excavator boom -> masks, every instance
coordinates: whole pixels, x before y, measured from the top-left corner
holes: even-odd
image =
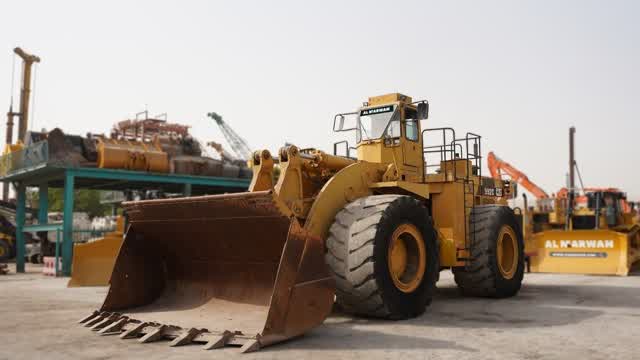
[[[534,183],[522,172],[512,165],[496,156],[492,151],[488,155],[488,165],[492,178],[501,179],[501,173],[503,172],[510,176],[514,180],[534,195],[536,198],[541,199],[549,198],[549,195],[544,190]]]

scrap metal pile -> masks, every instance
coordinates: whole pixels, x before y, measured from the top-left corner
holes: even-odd
[[[122,121],[115,124],[109,137],[88,133],[85,137],[77,135],[65,134],[61,129],[57,128],[49,132],[31,132],[27,134],[25,146],[34,145],[43,140],[48,140],[48,161],[57,165],[91,167],[192,175],[205,176],[216,176],[238,178],[248,178],[252,174],[243,162],[229,162],[224,158],[216,159],[205,154],[200,143],[189,134],[189,127],[181,124],[171,123],[161,119],[148,118]]]

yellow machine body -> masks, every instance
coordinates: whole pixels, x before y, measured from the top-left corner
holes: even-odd
[[[531,272],[609,275],[626,276],[634,264],[640,261],[640,226],[636,225],[624,231],[616,231],[608,229],[598,230],[548,230],[533,235],[532,239],[535,253],[531,258]]]
[[[117,139],[98,138],[97,147],[97,163],[99,168],[123,169],[164,173],[169,172],[169,159],[168,154],[161,149],[159,145],[155,142],[146,143],[146,142]]]
[[[8,154],[10,153],[19,151],[23,149],[25,147],[24,146],[21,141],[16,142],[18,143],[12,144],[7,144],[5,145],[4,154]]]
[[[620,209],[607,219],[606,208],[576,207],[568,214],[566,197],[547,199],[554,202],[552,207],[542,207],[538,204],[535,210],[524,214],[525,221],[528,225],[524,230],[525,251],[529,258],[530,272],[611,275],[626,276],[640,261],[640,227],[636,211],[626,206],[626,201],[621,199],[612,201],[611,204],[618,202],[615,208]],[[615,192],[610,192],[614,196],[620,196]]]
[[[442,159],[430,164],[434,171],[429,174],[425,170],[420,120],[407,114],[418,110],[410,98],[399,93],[370,98],[362,113],[386,107],[397,116],[398,132],[389,137],[359,139],[357,147],[358,159],[328,154],[319,150],[287,146],[278,151],[279,177],[274,181],[274,158],[268,150],[256,151],[252,159],[253,176],[248,193],[130,202],[123,204],[130,223],[110,280],[111,287],[101,309],[81,321],[103,332],[120,333],[123,338],[139,336],[142,342],[173,338],[173,346],[194,342],[205,343],[207,349],[231,345],[242,345],[242,351],[250,351],[297,336],[322,323],[331,311],[336,293],[335,281],[325,260],[327,238],[338,213],[348,205],[371,196],[404,195],[430,205],[440,248],[438,268],[464,267],[468,254],[470,208],[478,205],[499,204],[504,207],[514,191],[510,183],[478,175],[480,167],[470,159],[448,150]],[[398,245],[390,258],[406,261],[406,249]]]
[[[3,261],[9,260],[9,259],[14,257],[15,241],[16,240],[13,235],[0,232],[0,241],[6,243],[7,247],[0,246],[0,260]]]
[[[107,286],[119,251],[123,241],[124,227],[124,218],[120,216],[117,220],[116,230],[105,234],[103,238],[87,243],[74,245],[72,264],[72,276],[67,285],[69,287],[96,286]]]
[[[19,166],[22,160],[18,152],[24,148],[23,142],[18,142],[15,144],[6,144],[4,150],[3,155],[9,155],[7,156],[2,156],[2,160],[0,162],[0,174],[5,174]],[[9,188],[5,186],[7,189]]]

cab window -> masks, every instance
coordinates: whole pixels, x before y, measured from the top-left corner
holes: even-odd
[[[405,136],[407,140],[414,141],[418,141],[419,138],[418,129],[417,110],[409,108],[405,108]]]

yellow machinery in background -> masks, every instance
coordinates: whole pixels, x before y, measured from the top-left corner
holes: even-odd
[[[0,232],[0,262],[5,262],[7,261],[15,256],[15,236],[4,232]]]
[[[97,164],[99,168],[122,169],[165,173],[169,172],[169,158],[167,153],[162,150],[157,140],[152,142],[136,141],[121,139],[97,138]]]
[[[531,272],[615,275],[624,276],[628,275],[633,266],[640,260],[640,241],[638,225],[630,226],[626,225],[612,230],[605,229],[595,230],[550,230],[535,234],[532,240],[536,247],[536,256],[531,256]]]
[[[105,234],[103,238],[87,243],[74,245],[72,267],[72,276],[67,285],[69,287],[92,286],[108,286],[109,282],[116,258],[123,241],[124,227],[124,218],[120,215],[117,219],[116,230]]]
[[[335,116],[334,131],[356,131],[357,159],[347,155],[337,156],[337,142],[333,155],[317,150],[286,146],[277,153],[281,174],[274,185],[274,158],[268,150],[255,151],[252,157],[253,177],[248,193],[151,200],[123,203],[130,222],[110,280],[111,286],[101,308],[80,322],[102,334],[119,334],[121,338],[138,338],[142,343],[170,338],[172,346],[206,342],[206,350],[236,344],[244,353],[294,337],[320,325],[331,311],[335,300],[347,313],[387,319],[408,319],[422,314],[432,298],[440,270],[451,269],[462,294],[498,298],[516,295],[521,286],[524,270],[523,240],[515,214],[506,204],[513,191],[512,183],[481,176],[481,136],[470,133],[458,138],[452,128],[421,129],[421,121],[427,118],[428,104],[397,93],[373,97],[358,111]]]
[[[590,274],[602,274],[626,276],[640,260],[640,225],[637,220],[636,211],[627,205],[625,194],[616,189],[587,189],[582,197],[587,199],[587,207],[567,207],[568,213],[564,228],[549,228],[532,234],[530,242],[534,248],[530,261],[531,272]]]
[[[640,226],[636,209],[627,200],[625,193],[616,188],[582,188],[579,192],[575,185],[575,172],[577,168],[574,156],[574,140],[575,128],[571,127],[569,139],[570,156],[569,188],[564,188],[549,198],[541,189],[534,187],[532,192],[536,197],[535,207],[529,208],[525,198],[525,207],[521,212],[525,244],[530,272],[588,274],[600,274],[626,276],[640,260]],[[514,179],[525,178],[531,183],[521,172],[498,158],[494,157],[494,168],[507,169],[507,173]],[[493,170],[490,159],[490,168],[496,178],[500,178],[499,173]],[[525,189],[533,189],[525,183]]]

